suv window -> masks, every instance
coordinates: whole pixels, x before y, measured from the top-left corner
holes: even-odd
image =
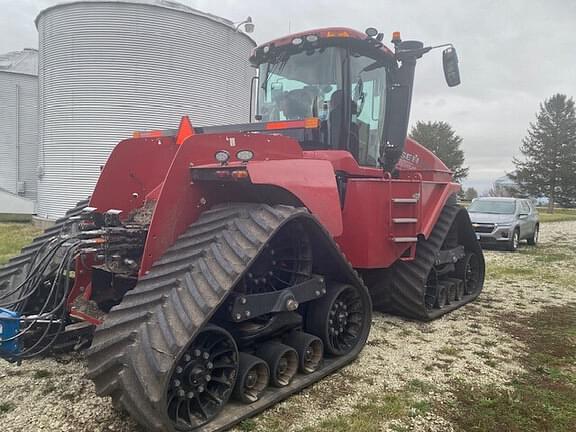
[[[531,209],[527,201],[521,201],[520,204],[520,213],[523,214],[529,214],[531,213]]]

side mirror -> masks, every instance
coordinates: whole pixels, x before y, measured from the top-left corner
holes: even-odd
[[[520,215],[519,213],[519,218],[522,219],[524,219],[528,217],[528,214],[526,213],[521,213]]]
[[[443,68],[446,82],[449,87],[453,87],[458,85],[461,83],[458,62],[458,58],[457,53],[454,47],[447,47],[443,52]]]

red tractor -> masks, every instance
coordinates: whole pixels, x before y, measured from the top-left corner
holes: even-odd
[[[89,200],[78,205],[0,270],[0,356],[12,362],[61,349],[88,347],[88,375],[95,381],[97,394],[110,396],[149,431],[223,430],[308,386],[353,360],[362,350],[370,329],[372,307],[420,320],[432,320],[478,297],[484,282],[484,259],[466,212],[456,204],[455,195],[459,189],[446,166],[428,150],[406,137],[416,60],[433,48],[393,35],[394,52],[382,45],[382,34],[371,28],[364,33],[344,28],[329,28],[299,33],[258,46],[249,61],[260,71],[252,83],[254,123],[194,128],[186,117],[181,120],[179,129],[138,133],[116,145]],[[456,53],[450,45],[443,54],[445,76],[450,86],[460,83]]]

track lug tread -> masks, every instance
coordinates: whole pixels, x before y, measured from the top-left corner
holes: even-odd
[[[88,352],[88,365],[100,394],[112,397],[115,403],[123,406],[134,418],[151,431],[161,431],[170,430],[170,422],[162,408],[166,380],[170,378],[171,365],[186,344],[200,331],[240,278],[241,274],[262,250],[269,237],[287,221],[297,217],[311,217],[306,210],[285,206],[272,207],[260,204],[231,204],[218,207],[204,213],[165,253],[172,261],[161,258],[141,280],[126,298],[128,306],[114,306],[102,325],[96,329],[93,346]],[[100,353],[112,353],[116,347],[110,346],[113,334],[118,333],[119,341],[126,332],[134,332],[134,341],[123,349],[123,356],[113,357],[121,360],[114,366],[103,367],[104,358]],[[203,244],[203,254],[191,253],[199,249],[182,247],[183,243],[196,238],[195,230],[204,230],[213,222],[219,222],[220,230],[215,230],[211,241]],[[366,289],[358,275],[342,257],[344,265],[343,272],[350,280]],[[336,252],[336,244],[322,227],[318,225]],[[107,370],[119,370],[116,374],[106,373]],[[135,326],[129,325],[133,320],[137,320]],[[180,265],[187,260],[191,261],[186,265]],[[188,257],[179,258],[179,253]],[[144,296],[139,299],[139,292]]]
[[[377,309],[425,321],[434,319],[454,309],[450,308],[427,310],[424,303],[425,287],[428,274],[434,263],[436,254],[440,249],[459,212],[464,210],[453,202],[448,202],[443,209],[435,226],[428,239],[420,239],[417,244],[416,255],[415,259],[411,261],[398,261],[391,267],[392,273],[390,277],[392,281],[386,294],[374,288],[371,293]],[[379,298],[388,299],[380,304]],[[462,302],[458,307],[466,303]]]

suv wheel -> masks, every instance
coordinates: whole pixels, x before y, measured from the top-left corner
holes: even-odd
[[[520,233],[518,228],[515,228],[509,241],[508,245],[508,250],[512,251],[516,251],[518,249],[520,241]]]
[[[536,225],[534,231],[532,235],[527,241],[529,245],[536,245],[538,241],[539,237],[539,225]]]

